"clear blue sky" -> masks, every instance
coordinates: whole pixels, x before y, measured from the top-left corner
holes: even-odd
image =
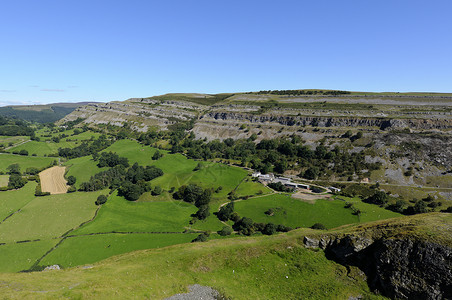
[[[171,92],[198,92],[207,93],[253,91],[268,89],[293,89],[314,88],[371,91],[419,91],[452,92],[452,1],[357,0],[301,1],[243,1],[186,1],[136,1],[54,0],[1,1],[0,8],[0,104],[45,103],[60,101],[107,101],[149,96]]]

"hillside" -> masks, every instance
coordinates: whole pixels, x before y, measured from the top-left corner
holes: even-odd
[[[62,118],[68,114],[72,112],[77,108],[81,106],[87,105],[95,102],[79,102],[75,103],[57,103],[42,105],[19,105],[0,107],[0,115],[4,116],[17,118],[32,122],[47,123],[54,122]]]
[[[218,140],[252,138],[256,142],[265,139],[297,135],[313,148],[328,139],[330,149],[339,146],[348,148],[350,152],[364,151],[368,154],[366,160],[383,163],[383,169],[370,175],[370,181],[403,186],[440,188],[438,196],[452,200],[452,160],[448,159],[452,156],[452,94],[418,93],[370,93],[352,92],[348,94],[328,94],[327,90],[308,95],[309,90],[304,90],[302,94],[297,94],[293,91],[267,91],[251,93],[225,94],[210,95],[204,94],[169,94],[147,98],[136,98],[121,102],[114,102],[103,104],[92,104],[78,108],[59,122],[73,121],[79,118],[85,119],[79,126],[86,124],[94,128],[99,128],[107,124],[121,127],[125,125],[137,132],[171,129],[183,125],[195,134],[196,139]],[[363,138],[350,142],[343,138],[349,130],[353,135],[360,131]]]
[[[368,299],[383,299],[384,297],[371,293],[366,283],[366,278],[372,288],[387,296],[414,299],[443,299],[452,297],[450,270],[451,266],[452,224],[452,214],[428,214],[420,216],[375,222],[364,225],[350,226],[330,231],[320,231],[304,229],[269,237],[236,238],[175,246],[159,249],[139,251],[114,257],[97,263],[74,268],[25,274],[0,274],[2,296],[9,298],[94,298],[98,299],[117,298],[141,298],[162,299],[178,293],[188,293],[187,287],[194,284],[210,286],[219,291],[225,299],[349,299],[358,297]],[[364,258],[372,256],[366,269],[357,263],[359,268],[339,259],[352,256]],[[395,245],[411,241],[398,257],[396,252],[387,252],[388,243]],[[331,242],[319,249],[310,250],[320,237]],[[417,251],[427,251],[428,256],[417,255]],[[417,258],[409,261],[410,254]],[[430,289],[424,289],[427,283]]]

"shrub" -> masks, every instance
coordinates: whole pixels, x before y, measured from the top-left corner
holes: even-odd
[[[191,241],[192,242],[206,242],[208,240],[209,234],[207,233],[203,233],[199,235],[196,238]]]
[[[71,177],[70,175],[67,179],[67,184],[71,186],[75,184],[76,183],[76,179],[75,177],[71,175]]]
[[[227,226],[224,226],[222,229],[217,232],[218,234],[222,236],[226,236],[231,235],[233,231],[231,227]]]
[[[76,187],[73,185],[69,187],[67,191],[67,193],[71,193],[76,191]]]
[[[97,198],[97,200],[95,202],[96,205],[101,205],[107,202],[107,198],[108,199],[106,195],[99,195]]]
[[[320,230],[325,230],[327,229],[325,225],[321,223],[316,223],[310,227],[313,229]]]

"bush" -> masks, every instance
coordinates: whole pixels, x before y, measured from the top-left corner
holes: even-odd
[[[316,223],[309,228],[313,229],[320,230],[325,230],[327,229],[325,225],[321,223]]]
[[[268,225],[267,223],[262,231],[263,234],[268,235],[272,235],[276,233],[276,226],[272,223],[268,223]]]
[[[224,226],[222,229],[217,232],[218,234],[222,236],[226,236],[231,235],[233,231],[231,227],[227,226]]]
[[[12,189],[17,189],[23,187],[27,182],[27,180],[20,175],[18,174],[11,174],[9,178],[8,187],[10,187]]]
[[[70,175],[67,179],[67,184],[71,186],[75,184],[76,183],[76,179],[75,177],[71,175],[71,177]]]
[[[192,242],[206,242],[208,240],[209,234],[207,233],[203,233],[199,235],[196,238],[191,241]]]
[[[107,198],[108,199],[106,195],[99,195],[97,198],[97,200],[95,202],[96,205],[101,205],[107,202]]]
[[[28,156],[28,154],[29,154],[27,150],[23,149],[19,151],[19,155]]]

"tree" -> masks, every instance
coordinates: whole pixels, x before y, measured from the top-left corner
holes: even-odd
[[[34,167],[30,167],[28,168],[27,168],[25,173],[31,175],[35,175],[39,173],[39,169],[38,169]]]
[[[319,176],[320,170],[318,167],[310,167],[304,172],[303,177],[307,179],[314,180]]]
[[[161,194],[162,193],[162,189],[161,187],[157,185],[157,187],[156,185],[152,191],[152,195],[154,196],[157,196]]]
[[[9,178],[8,187],[12,189],[18,189],[24,186],[27,182],[27,180],[23,178],[22,177],[21,175],[17,174],[11,174]]]
[[[382,205],[385,205],[388,201],[388,196],[385,192],[381,191],[376,191],[372,196],[369,197],[364,201],[372,204]]]
[[[248,236],[254,233],[255,231],[254,222],[252,219],[245,217],[243,217],[238,221],[233,224],[233,229],[239,232],[239,234],[248,235]]]
[[[413,208],[415,214],[426,213],[428,212],[428,210],[427,206],[425,202],[421,200],[417,200]]]
[[[325,225],[321,223],[316,223],[310,227],[313,229],[321,230],[325,230],[327,229]]]
[[[231,202],[226,205],[221,207],[217,214],[218,219],[222,221],[228,221],[231,217],[231,216],[234,211],[234,202],[231,201]]]
[[[107,202],[107,198],[108,199],[106,195],[99,195],[97,198],[97,200],[95,202],[96,205],[101,205]]]
[[[20,174],[20,168],[19,164],[15,163],[16,164],[12,164],[7,167],[7,173],[10,174]]]
[[[208,240],[209,234],[207,233],[203,233],[199,235],[196,238],[191,241],[192,242],[206,242]]]
[[[209,206],[207,205],[201,205],[195,215],[196,218],[200,220],[203,220],[207,218],[210,214],[209,210]]]
[[[267,223],[262,231],[263,234],[268,235],[272,235],[276,233],[276,226],[272,223],[268,223],[268,225]]]
[[[153,155],[152,158],[152,160],[157,160],[159,159],[164,155],[160,153],[158,149]]]
[[[227,226],[224,226],[222,229],[217,232],[218,234],[222,236],[226,236],[231,235],[233,231],[231,227]]]
[[[27,150],[23,149],[19,151],[19,155],[26,156],[30,155],[29,154]]]
[[[76,182],[76,178],[74,176],[70,175],[71,176],[68,176],[67,180],[67,184],[71,186],[75,184]]]

